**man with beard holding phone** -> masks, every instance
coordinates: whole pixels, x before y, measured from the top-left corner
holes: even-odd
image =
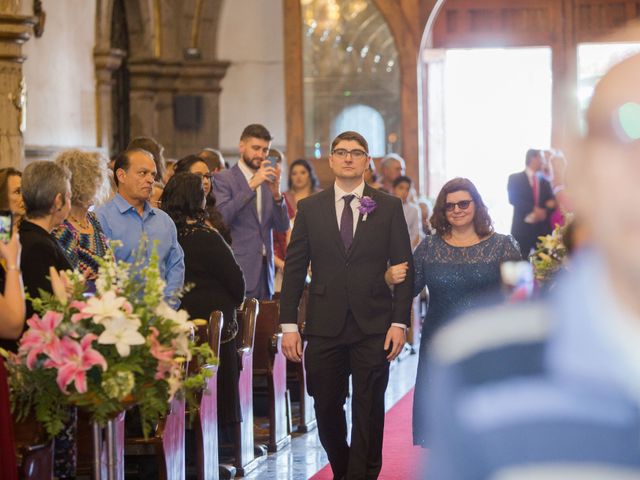
[[[274,291],[274,263],[272,234],[273,230],[284,232],[289,229],[289,221],[286,205],[280,189],[280,181],[281,169],[279,164],[274,165],[267,158],[272,139],[270,132],[261,124],[251,124],[244,129],[239,142],[240,159],[236,165],[213,176],[213,189],[216,199],[216,204],[231,232],[233,252],[244,273],[247,288],[246,297],[261,300],[271,299]]]

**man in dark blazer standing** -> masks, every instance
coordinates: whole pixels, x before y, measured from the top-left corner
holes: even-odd
[[[363,175],[370,160],[367,141],[357,132],[343,132],[332,142],[329,162],[336,178],[333,186],[300,202],[285,265],[280,304],[280,322],[283,333],[283,351],[289,360],[300,362],[303,353],[301,338],[297,330],[298,307],[309,265],[312,273],[305,331],[308,344],[304,353],[309,393],[314,399],[320,440],[328,455],[335,479],[377,479],[381,468],[384,421],[384,397],[389,375],[389,362],[397,356],[403,347],[410,318],[413,278],[411,245],[400,200],[365,185]],[[383,279],[387,267],[405,262],[410,266],[405,280],[391,291]],[[344,405],[348,391],[349,374],[353,383],[351,447],[347,443],[347,432]]]
[[[272,139],[271,135],[264,125],[252,124],[245,128],[240,138],[239,149],[241,157],[236,165],[213,176],[212,185],[216,200],[216,204],[230,230],[234,255],[244,274],[246,283],[246,297],[261,300],[270,300],[274,291],[274,278],[273,231],[286,232],[290,226],[287,208],[280,187],[280,178],[281,172],[279,164],[272,164],[267,158]]]
[[[542,152],[531,148],[526,155],[526,167],[524,171],[510,175],[508,181],[508,190],[509,202],[514,208],[511,233],[519,244],[523,258],[528,259],[531,249],[535,247],[539,237],[551,233],[551,225],[549,216],[556,207],[556,203],[550,183],[539,174],[543,164]]]

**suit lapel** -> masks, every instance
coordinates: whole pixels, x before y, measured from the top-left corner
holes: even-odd
[[[236,182],[239,186],[248,183],[240,167],[236,164],[231,169],[234,176]],[[253,214],[257,222],[260,223],[259,218],[257,213],[256,202],[253,198],[250,203],[250,207],[249,207]],[[257,194],[260,192],[261,188],[260,187],[256,193]]]
[[[366,233],[367,227],[367,223],[363,219],[363,215],[358,213],[358,220],[355,234],[353,242],[349,250],[348,255],[349,256],[354,252],[361,239]],[[376,191],[365,183],[365,187],[363,192],[363,196],[368,196],[374,200],[375,200]]]
[[[337,248],[341,252],[343,256],[346,256],[346,252],[341,238],[337,220],[335,193],[333,185],[330,189],[325,190],[326,194],[324,201],[324,210],[329,214],[324,216],[321,212],[321,218],[325,217],[329,223],[328,230],[336,243]]]

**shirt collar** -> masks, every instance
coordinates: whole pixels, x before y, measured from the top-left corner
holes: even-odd
[[[340,188],[337,184],[334,184],[335,198],[336,203],[342,199],[345,195],[354,194],[358,200],[363,196],[365,185],[364,180],[360,185],[350,192],[346,192]]]
[[[242,158],[240,158],[240,159],[237,163],[237,165],[247,181],[248,183],[255,174],[255,171],[254,171],[246,164]]]
[[[118,193],[114,196],[114,202],[118,209],[121,214],[123,214],[131,209],[136,210],[134,206],[133,206]],[[143,209],[143,214],[155,214],[154,208],[148,203],[150,202],[145,202]]]
[[[533,170],[528,167],[526,167],[525,171],[527,176],[530,181],[533,179],[536,174]]]

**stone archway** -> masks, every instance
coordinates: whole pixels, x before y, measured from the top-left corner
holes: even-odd
[[[128,63],[130,84],[130,136],[151,135],[164,145],[168,156],[180,157],[204,146],[217,146],[218,140],[220,83],[230,63],[216,59],[216,36],[222,0],[207,1],[137,0],[126,2],[126,15],[130,52],[125,52],[111,45],[111,24],[115,0],[98,0],[96,17],[96,45],[94,51],[97,84],[96,88],[98,125],[97,140],[100,147],[111,147],[113,114],[111,103],[114,71],[119,68],[125,55]],[[196,123],[189,128],[177,129],[175,119],[175,105],[186,97],[201,106],[201,113]]]

